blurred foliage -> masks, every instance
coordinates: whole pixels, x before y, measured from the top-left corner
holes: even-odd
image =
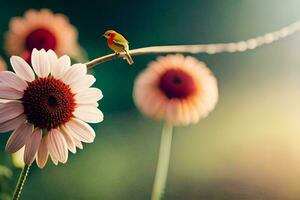
[[[1,165],[0,166],[0,200],[9,200],[11,199],[12,189],[11,184],[12,172],[8,167]]]

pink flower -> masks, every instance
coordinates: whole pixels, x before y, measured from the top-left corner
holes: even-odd
[[[155,119],[164,120],[174,125],[187,125],[198,122],[202,118],[206,117],[209,112],[215,107],[218,99],[218,89],[216,79],[204,63],[192,57],[185,57],[182,55],[169,55],[167,56],[158,58],[157,61],[152,62],[138,77],[135,82],[133,95],[136,106],[146,115]]]
[[[12,56],[10,60],[15,73],[7,71],[0,72],[0,98],[8,100],[8,102],[0,104],[0,132],[5,132],[14,130],[7,143],[6,150],[10,153],[15,153],[25,145],[24,161],[28,166],[36,159],[37,163],[40,168],[44,167],[48,159],[49,154],[54,164],[62,163],[66,163],[68,158],[68,150],[75,153],[77,147],[82,149],[82,142],[89,143],[93,142],[95,136],[95,131],[85,122],[92,123],[97,123],[103,121],[103,114],[98,108],[97,101],[102,98],[102,93],[99,89],[89,87],[95,82],[95,78],[91,75],[87,75],[87,67],[83,64],[75,64],[70,67],[70,58],[65,55],[58,58],[54,51],[50,50],[46,51],[33,49],[31,60],[33,69],[20,57],[16,56]]]
[[[5,41],[5,49],[9,55],[15,55],[22,56],[26,61],[30,61],[31,55],[32,50],[35,48],[39,50],[42,49],[48,50],[51,49],[59,56],[66,54],[73,58],[79,57],[80,49],[77,39],[78,34],[76,28],[70,24],[67,17],[61,14],[53,14],[49,9],[43,9],[39,11],[35,10],[29,10],[25,13],[24,17],[15,17],[11,19],[9,26],[9,30],[6,34]]]

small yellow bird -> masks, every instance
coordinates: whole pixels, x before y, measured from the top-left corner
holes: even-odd
[[[129,42],[119,33],[113,30],[107,30],[104,34],[103,36],[107,39],[107,43],[110,49],[111,49],[117,54],[122,53],[120,52],[124,52],[126,53],[125,58],[130,65],[133,64],[133,60],[129,53],[128,54],[129,48]]]

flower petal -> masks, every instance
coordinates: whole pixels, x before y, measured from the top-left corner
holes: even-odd
[[[67,129],[67,130],[71,132],[73,137],[77,140],[80,141],[87,143],[89,143],[93,142],[95,137],[95,133],[91,126],[84,122],[80,120],[74,118],[69,121],[69,122],[65,124],[65,126]]]
[[[31,60],[33,68],[38,77],[47,77],[49,75],[50,71],[50,65],[46,51],[43,49],[39,51],[35,49],[33,49]]]
[[[22,125],[13,132],[8,141],[6,145],[6,151],[9,153],[14,153],[16,152],[23,147],[27,139],[31,134],[33,130],[33,125],[29,123],[25,123]]]
[[[7,132],[13,130],[17,128],[22,124],[25,122],[26,118],[27,117],[23,114],[22,114],[17,117],[7,121],[0,124],[0,132]]]
[[[74,142],[77,148],[82,149],[83,149],[83,145],[82,145],[81,141],[80,141],[74,137],[73,138]]]
[[[23,91],[27,88],[28,84],[18,76],[14,73],[9,71],[4,71],[0,72],[0,82],[1,82],[6,85],[19,91]]]
[[[13,88],[7,86],[3,84],[0,84],[0,98],[7,99],[21,99],[23,96],[23,92],[17,90]]]
[[[49,139],[48,142],[50,142],[50,146],[48,143],[49,154],[59,161],[63,163],[66,163],[68,158],[68,150],[66,142],[61,132],[56,129],[54,129],[49,132],[48,139]]]
[[[103,97],[101,90],[97,88],[89,88],[79,93],[74,96],[75,99],[78,104],[91,104],[95,103]]]
[[[97,108],[93,106],[89,105],[79,105],[75,110],[73,113],[73,115],[80,119],[89,123],[98,123],[102,121],[103,121],[103,117],[104,117],[102,112]]]
[[[10,59],[11,64],[16,74],[21,78],[26,81],[31,82],[36,79],[33,71],[31,67],[29,65],[24,59],[18,56],[12,56]]]
[[[75,143],[71,134],[68,130],[63,124],[60,128],[61,132],[63,135],[66,141],[68,148],[71,152],[75,154],[76,152],[76,147]]]
[[[49,156],[49,150],[48,152],[46,137],[43,137],[40,144],[38,152],[36,161],[39,168],[43,168],[46,164]]]
[[[96,80],[94,76],[92,75],[86,75],[82,77],[80,81],[78,81],[74,82],[70,85],[73,93],[77,93],[88,88],[93,85]]]
[[[58,59],[56,64],[52,66],[51,67],[51,73],[54,77],[59,79],[59,78],[63,77],[63,75],[67,72],[70,67],[71,63],[70,57],[66,55],[63,56]]]
[[[73,83],[77,81],[80,81],[85,74],[86,76],[87,70],[87,68],[85,64],[78,63],[73,65],[72,65],[68,71],[65,74],[62,78],[63,82],[67,84],[69,84]]]
[[[22,104],[18,102],[7,102],[9,103],[0,104],[0,124],[7,121],[12,119],[18,116],[24,112],[24,109]]]
[[[27,139],[25,144],[24,159],[25,164],[30,165],[31,165],[35,158],[41,142],[42,136],[42,130],[40,129],[38,129],[31,133],[31,134]]]
[[[56,153],[52,151],[52,148],[56,148],[51,146],[56,144],[53,144],[51,139],[50,136],[50,132],[48,132],[48,133],[45,137],[48,151],[52,161],[55,165],[58,165],[58,155],[54,154]]]
[[[50,49],[46,52],[47,54],[50,67],[50,72],[52,67],[52,66],[56,65],[58,59],[56,53],[52,50]]]

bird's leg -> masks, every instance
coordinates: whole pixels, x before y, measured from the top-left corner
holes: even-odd
[[[121,52],[115,52],[116,57],[117,56],[120,56],[120,53]],[[127,59],[123,56],[121,56],[124,60],[125,59]]]

